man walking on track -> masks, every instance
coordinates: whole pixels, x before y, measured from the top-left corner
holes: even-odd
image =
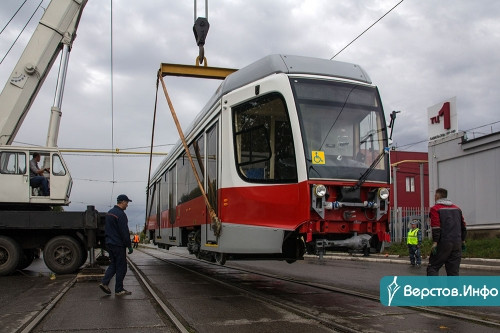
[[[448,276],[458,276],[461,261],[462,251],[465,251],[466,225],[461,209],[450,201],[447,197],[447,190],[442,188],[438,188],[435,193],[435,204],[430,210],[429,215],[431,223],[433,244],[432,245],[427,272],[427,276],[437,276],[441,267],[445,265],[446,272]]]
[[[127,271],[126,250],[128,248],[130,254],[134,251],[131,245],[130,234],[128,226],[128,218],[124,211],[128,208],[128,203],[132,201],[126,195],[122,194],[117,197],[117,204],[107,214],[105,218],[105,236],[106,250],[109,254],[111,262],[107,269],[104,278],[99,286],[107,295],[112,294],[108,285],[112,277],[116,274],[115,289],[115,295],[129,295],[132,293],[124,289],[123,285],[123,281]]]

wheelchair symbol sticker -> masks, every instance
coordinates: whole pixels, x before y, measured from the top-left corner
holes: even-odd
[[[325,155],[324,151],[312,151],[312,163],[315,164],[325,164]]]

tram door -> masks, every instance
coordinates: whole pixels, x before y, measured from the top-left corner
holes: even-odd
[[[218,205],[217,207],[218,199],[218,176],[219,154],[219,135],[218,131],[219,125],[216,121],[206,132],[206,178],[205,176],[206,183],[205,187],[207,196],[210,203],[215,212],[218,213]],[[207,244],[217,244],[217,238],[215,235],[211,226],[210,216],[207,211],[207,219],[206,238]]]
[[[170,169],[169,168],[167,178],[168,188],[168,208],[167,227],[171,227],[168,233],[168,243],[172,245],[178,245],[177,237],[177,233],[180,233],[179,229],[175,223],[176,221],[176,202],[177,204],[176,197],[176,167],[175,165]]]

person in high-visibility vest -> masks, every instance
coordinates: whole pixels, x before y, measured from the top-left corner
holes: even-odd
[[[137,248],[140,241],[140,238],[138,234],[135,234],[133,239],[134,247],[135,248]]]
[[[421,267],[421,250],[420,250],[422,242],[422,235],[421,231],[418,227],[419,220],[412,220],[411,224],[411,228],[408,233],[407,239],[407,243],[409,251],[410,262],[413,267]]]

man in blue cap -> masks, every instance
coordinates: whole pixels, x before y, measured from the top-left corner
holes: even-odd
[[[130,255],[133,252],[128,225],[128,218],[124,211],[128,208],[128,203],[132,201],[124,194],[120,194],[117,198],[117,203],[107,214],[105,218],[105,236],[106,249],[110,258],[110,264],[107,269],[99,287],[107,294],[112,294],[108,285],[112,277],[116,274],[115,291],[115,295],[129,295],[132,293],[124,289],[123,285],[123,281],[127,271],[126,252],[127,247]]]

